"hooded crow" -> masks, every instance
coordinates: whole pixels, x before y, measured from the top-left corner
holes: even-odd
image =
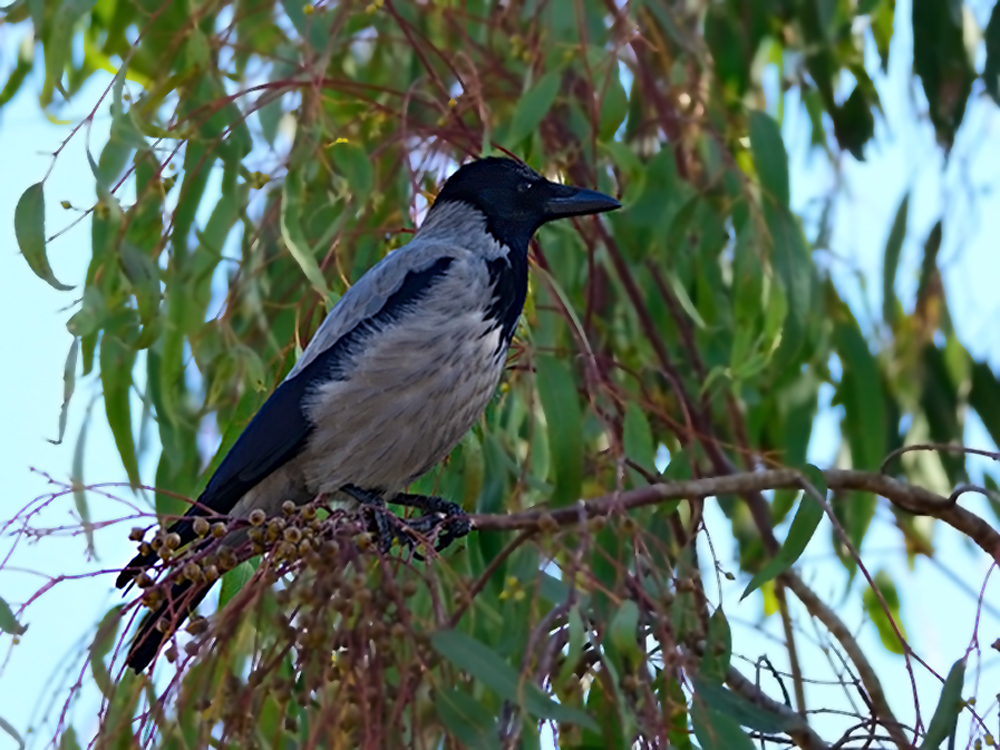
[[[529,242],[538,228],[551,220],[618,209],[620,202],[600,192],[551,182],[523,164],[506,158],[484,158],[462,166],[445,183],[413,239],[368,270],[334,306],[293,368],[248,424],[186,515],[169,528],[183,546],[197,540],[196,518],[219,515],[246,519],[257,508],[271,516],[288,500],[300,506],[321,495],[351,498],[366,505],[396,503],[421,508],[427,518],[443,524],[439,547],[470,530],[460,507],[443,499],[404,494],[403,489],[446,457],[480,416],[497,388],[527,292]],[[175,584],[165,602],[143,619],[127,656],[127,665],[139,672],[154,659],[163,641],[206,595],[212,583],[186,580]],[[116,585],[123,588],[158,559],[147,546],[121,571]],[[229,532],[221,544],[235,546],[246,538],[246,530]],[[382,522],[376,527],[385,546],[393,540]],[[406,521],[396,526],[405,533]]]

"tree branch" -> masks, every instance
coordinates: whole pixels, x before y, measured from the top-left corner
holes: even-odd
[[[557,509],[526,511],[509,515],[477,514],[470,516],[473,527],[481,531],[501,531],[534,528],[555,524],[561,526],[578,523],[581,513],[588,518],[606,516],[619,512],[672,500],[700,498],[728,494],[739,495],[773,489],[798,489],[801,485],[801,473],[790,468],[755,472],[746,472],[691,480],[659,483],[625,492],[602,496]],[[983,519],[941,496],[922,488],[904,483],[879,473],[834,469],[823,472],[829,489],[854,490],[869,492],[882,496],[901,509],[910,513],[938,518],[970,538],[993,559],[1000,563],[1000,534]]]

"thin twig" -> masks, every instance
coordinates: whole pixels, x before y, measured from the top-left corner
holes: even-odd
[[[971,448],[959,444],[941,443],[921,443],[901,447],[889,453],[879,467],[879,473],[885,473],[887,466],[896,458],[908,452],[917,451],[935,451],[970,454],[984,456],[1000,462],[1000,453],[981,449]]]

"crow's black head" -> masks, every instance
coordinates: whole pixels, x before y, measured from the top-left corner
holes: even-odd
[[[563,185],[549,181],[526,165],[511,159],[491,157],[475,161],[463,166],[448,179],[436,198],[435,206],[452,201],[462,201],[485,213],[488,229],[497,240],[512,248],[526,252],[530,238],[541,225],[551,220],[578,215],[594,214],[620,208],[619,201],[597,191]]]

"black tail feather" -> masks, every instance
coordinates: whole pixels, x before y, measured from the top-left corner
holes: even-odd
[[[202,502],[205,498],[204,492],[197,502],[190,507],[184,517],[178,519],[167,529],[167,533],[177,533],[180,537],[180,547],[195,540],[197,536],[194,531],[193,518],[199,516],[206,516],[208,512]],[[157,560],[157,555],[155,551],[148,554],[137,554],[121,571],[116,581],[116,587],[120,589],[129,585],[136,575],[144,571]]]
[[[152,554],[144,555],[140,553],[135,556],[120,572],[115,584],[117,588],[122,589],[129,585],[133,580],[136,575],[146,570],[156,559],[156,555]]]
[[[164,640],[173,634],[190,615],[207,594],[213,584],[195,584],[189,580],[172,586],[168,598],[155,612],[147,614],[141,622],[127,655],[126,664],[137,673],[141,672],[153,661],[161,647]],[[161,621],[169,624],[164,633],[157,626]]]

